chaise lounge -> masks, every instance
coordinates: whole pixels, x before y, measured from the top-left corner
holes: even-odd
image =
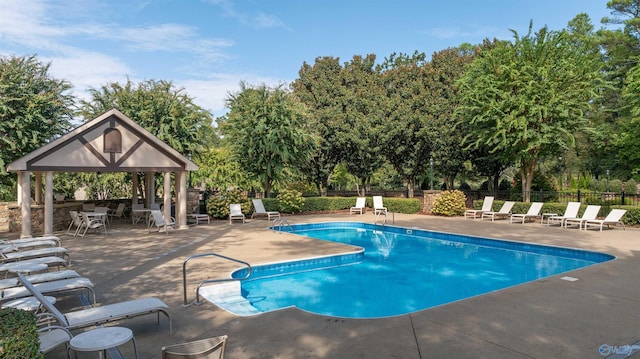
[[[56,308],[54,304],[50,303],[38,289],[21,274],[18,272],[18,277],[24,286],[59,323],[64,328],[71,330],[101,325],[111,322],[154,313],[158,314],[158,324],[160,312],[168,318],[169,323],[170,335],[172,335],[172,324],[168,306],[157,298],[145,298],[137,299],[94,307],[70,312],[63,314]]]

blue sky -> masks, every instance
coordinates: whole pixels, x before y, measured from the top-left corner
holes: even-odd
[[[345,0],[22,0],[0,0],[0,56],[25,56],[36,54],[41,61],[51,64],[51,75],[71,82],[78,97],[86,97],[86,90],[91,87],[96,88],[111,82],[167,80],[184,89],[199,105],[217,115],[224,114],[224,100],[228,94],[239,90],[239,83],[276,85],[294,81],[303,62],[311,64],[320,56],[339,57],[342,63],[348,61],[355,55],[375,54],[380,62],[394,52],[411,54],[416,50],[428,54],[466,42],[476,44],[487,38],[512,39],[510,28],[525,34],[532,19],[535,31],[545,25],[552,30],[561,30],[579,13],[587,13],[596,27],[600,29],[600,18],[610,15],[605,0]]]

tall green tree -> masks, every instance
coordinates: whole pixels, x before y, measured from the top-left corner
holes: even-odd
[[[433,99],[428,91],[429,83],[429,64],[424,53],[415,52],[412,56],[392,53],[379,68],[381,75],[383,87],[386,91],[387,101],[380,103],[386,103],[385,116],[382,133],[385,143],[382,151],[393,168],[401,175],[407,186],[408,192],[408,197],[413,198],[417,179],[425,173],[429,160],[433,153],[432,140],[437,136],[432,136],[428,123]]]
[[[339,140],[345,165],[349,172],[359,179],[361,186],[360,191],[363,196],[369,186],[373,173],[385,162],[383,149],[386,145],[382,133],[383,126],[385,119],[384,112],[386,97],[381,78],[375,68],[375,55],[370,54],[365,57],[355,55],[350,62],[346,62],[342,71],[341,84],[345,94],[341,103],[344,121],[339,127]]]
[[[444,176],[444,182],[448,190],[454,189],[454,181],[464,166],[464,162],[469,159],[469,151],[461,145],[465,136],[468,132],[468,126],[456,125],[455,114],[460,102],[460,94],[456,83],[465,73],[467,64],[471,62],[475,55],[473,47],[463,45],[456,48],[450,48],[434,53],[432,57],[428,82],[430,115],[428,129],[433,148],[432,154],[434,158],[435,169]]]
[[[322,195],[326,195],[326,191],[331,174],[342,159],[341,142],[339,136],[345,115],[342,105],[345,91],[341,84],[341,75],[342,69],[339,58],[329,57],[318,57],[312,66],[305,62],[299,71],[299,78],[292,83],[293,93],[307,106],[307,118],[310,125],[318,135],[318,148],[312,159],[308,163],[304,172],[311,181],[316,184]]]
[[[574,145],[574,133],[588,124],[585,115],[602,86],[602,79],[599,71],[594,71],[593,57],[586,56],[582,48],[574,46],[568,39],[566,33],[550,31],[545,27],[533,34],[531,24],[528,34],[522,37],[513,30],[514,42],[499,42],[488,50],[480,52],[458,84],[461,90],[462,100],[458,112],[459,121],[473,126],[469,137],[475,146],[489,146],[492,150],[519,165],[524,199],[529,202],[532,180],[539,158],[560,153]]]
[[[70,92],[71,86],[67,81],[54,78],[49,72],[50,64],[41,63],[34,55],[25,57],[0,57],[0,187],[0,195],[6,199],[15,199],[15,175],[6,173],[6,165],[36,149],[68,131],[73,112],[73,104],[74,100]]]
[[[264,85],[254,88],[242,83],[240,92],[229,95],[226,101],[230,111],[219,123],[226,145],[230,148],[233,158],[250,174],[259,182],[267,197],[274,184],[286,184],[291,178],[291,173],[299,171],[312,157],[316,150],[317,137],[307,123],[303,106],[294,96],[280,87],[273,89],[268,88]]]

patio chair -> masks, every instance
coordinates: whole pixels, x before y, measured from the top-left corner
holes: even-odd
[[[596,219],[588,220],[584,221],[584,229],[588,231],[588,227],[594,227],[599,228],[601,232],[605,224],[609,229],[611,225],[615,226],[619,224],[622,225],[623,229],[626,229],[623,222],[621,220],[625,214],[627,210],[619,209],[612,209],[608,215],[604,219],[600,220]]]
[[[7,263],[12,262],[21,261],[43,257],[56,256],[67,260],[67,266],[70,265],[70,259],[69,252],[65,247],[48,247],[30,250],[14,252],[8,252],[4,253],[0,252],[0,259],[3,263]]]
[[[82,218],[79,213],[80,212],[73,210],[69,210],[69,214],[71,217],[71,221],[67,230],[66,234],[68,235],[70,232],[72,227],[75,227],[74,236],[74,237],[78,235],[78,231],[79,232],[83,222],[82,223]]]
[[[0,240],[0,245],[12,245],[27,244],[31,242],[41,241],[45,240],[55,242],[57,247],[58,246],[60,245],[60,241],[59,237],[55,236],[42,236],[40,237],[34,237],[26,238],[11,240]]]
[[[268,221],[270,221],[273,219],[280,218],[280,213],[276,211],[266,211],[266,210],[262,201],[262,199],[252,199],[254,210],[251,217],[252,219],[257,215],[262,216],[266,216]]]
[[[104,220],[100,218],[89,218],[86,212],[79,212],[82,219],[82,223],[81,226],[77,232],[78,234],[83,228],[84,230],[81,236],[84,237],[88,231],[88,230],[93,229],[98,230],[96,229],[102,228],[106,237],[107,233],[107,229],[106,224]]]
[[[388,210],[383,204],[383,197],[381,196],[373,196],[373,211],[374,215],[383,214],[387,215]]]
[[[150,233],[152,228],[155,226],[159,233],[163,228],[167,235],[170,229],[175,231],[175,227],[176,223],[174,218],[171,216],[169,220],[165,220],[164,216],[160,210],[151,210],[151,218],[148,229],[148,233]]]
[[[68,263],[66,259],[56,256],[47,256],[49,257],[44,257],[29,259],[13,262],[4,263],[0,263],[0,273],[8,272],[17,268],[32,265],[36,266],[41,264],[45,264],[49,267],[56,266],[59,270],[60,266],[67,267]]]
[[[492,222],[493,221],[497,218],[505,218],[510,217],[511,213],[510,213],[515,203],[514,201],[505,201],[501,208],[497,212],[495,211],[491,211],[483,212],[481,218],[483,220],[486,218],[490,218]]]
[[[109,218],[111,222],[116,218],[121,219],[126,219],[126,216],[124,212],[126,206],[124,203],[120,203],[115,211],[110,212],[109,214]]]
[[[578,229],[582,229],[582,224],[587,220],[592,220],[596,219],[600,210],[601,206],[599,205],[588,205],[583,214],[580,218],[569,218],[565,219],[564,224],[564,228],[568,228],[569,224],[578,224]]]
[[[137,299],[94,307],[65,313],[61,313],[54,305],[44,298],[44,295],[30,282],[25,278],[22,274],[18,273],[18,277],[24,286],[59,323],[64,328],[71,330],[96,326],[114,321],[118,321],[148,314],[157,314],[159,323],[159,317],[160,313],[164,314],[168,319],[169,323],[170,335],[172,335],[172,324],[168,306],[159,299],[154,297]]]
[[[514,223],[515,220],[524,224],[527,219],[533,219],[541,217],[540,214],[543,206],[543,202],[532,202],[527,212],[528,213],[520,214],[511,214],[510,223]]]
[[[92,303],[96,304],[96,296],[93,283],[88,278],[82,277],[73,278],[37,283],[32,283],[33,287],[40,291],[43,295],[68,294],[72,292],[85,291],[91,294]],[[1,301],[7,301],[32,296],[31,292],[23,285],[4,289],[2,292]]]
[[[246,222],[245,221],[245,216],[242,212],[240,204],[230,204],[230,208],[229,223],[231,224],[233,220],[242,220],[242,223]]]
[[[573,219],[578,217],[578,213],[580,209],[581,203],[579,202],[568,202],[567,206],[563,215],[561,216],[551,216],[547,218],[547,226],[551,226],[549,225],[558,223],[562,228],[564,225],[564,221],[569,218]]]
[[[355,206],[350,208],[350,214],[357,212],[362,215],[365,211],[366,202],[366,198],[364,197],[357,197]]]
[[[190,358],[207,359],[223,359],[226,345],[227,335],[219,336],[185,343],[162,347],[162,359],[186,359]]]
[[[132,225],[136,225],[140,220],[147,221],[149,212],[145,211],[144,204],[142,204],[134,203],[133,205],[132,203],[131,217],[132,221]]]
[[[473,218],[471,219],[481,218],[478,216],[481,216],[483,212],[487,212],[492,210],[493,200],[494,202],[494,197],[492,196],[485,196],[483,203],[482,209],[478,210],[472,209],[465,210],[465,218]]]
[[[47,324],[37,329],[38,336],[40,345],[39,349],[42,354],[45,354],[50,352],[64,344],[68,353],[69,347],[69,342],[73,337],[69,330],[63,327],[56,325],[51,325]]]
[[[67,279],[81,277],[78,273],[72,270],[62,270],[60,271],[48,272],[42,273],[26,276],[27,279],[34,284],[39,283]],[[17,277],[11,277],[13,278],[0,279],[0,291],[7,288],[16,287],[21,285]]]
[[[17,252],[22,250],[31,249],[35,249],[41,247],[56,247],[60,244],[54,240],[44,239],[40,239],[38,240],[33,240],[21,242],[4,242],[0,243],[0,253]]]

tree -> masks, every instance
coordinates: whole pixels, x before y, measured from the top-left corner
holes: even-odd
[[[366,57],[354,56],[352,60],[344,65],[341,78],[341,83],[345,95],[342,99],[341,107],[344,120],[338,128],[338,136],[343,158],[348,171],[358,178],[362,184],[361,193],[363,197],[373,174],[384,162],[383,149],[386,145],[382,135],[382,131],[384,120],[384,111],[386,98],[380,77],[374,68],[375,60],[375,55],[367,55]]]
[[[329,179],[335,168],[341,160],[340,140],[338,136],[340,124],[344,122],[344,113],[342,109],[344,90],[341,85],[341,76],[342,68],[339,62],[339,58],[327,57],[318,57],[312,67],[305,62],[299,71],[299,78],[292,83],[293,92],[307,107],[307,117],[310,125],[318,135],[318,148],[311,161],[309,161],[304,172],[311,181],[316,184],[322,196],[326,195]]]
[[[285,184],[291,176],[291,172],[297,171],[309,161],[316,150],[317,138],[308,126],[302,104],[280,87],[271,90],[264,85],[252,89],[242,82],[240,92],[229,95],[226,101],[230,112],[219,123],[225,142],[230,149],[234,160],[260,183],[267,197],[274,184]]]
[[[444,182],[448,190],[454,190],[454,180],[464,167],[464,162],[469,159],[468,150],[461,145],[464,137],[468,132],[468,126],[460,125],[456,126],[455,113],[459,105],[460,95],[456,82],[465,72],[466,67],[473,59],[475,55],[472,47],[464,44],[457,48],[445,49],[432,55],[428,84],[430,115],[428,129],[432,144],[435,169],[444,176]]]
[[[386,120],[383,125],[384,130],[382,134],[385,144],[382,151],[389,162],[402,177],[407,185],[409,199],[413,197],[417,178],[424,174],[433,150],[431,133],[428,129],[428,121],[433,100],[427,90],[429,86],[428,75],[429,64],[424,53],[415,52],[412,56],[392,53],[379,68],[388,101],[382,103],[387,103],[386,114]]]
[[[559,153],[573,146],[575,139],[573,133],[587,125],[585,114],[590,108],[590,104],[598,95],[598,89],[602,87],[601,73],[594,71],[593,56],[586,56],[582,48],[575,46],[567,40],[567,33],[550,31],[545,27],[532,35],[532,23],[527,36],[521,37],[513,30],[514,42],[499,42],[489,49],[481,52],[470,65],[459,83],[462,95],[462,101],[457,113],[460,123],[470,123],[471,132],[466,139],[471,139],[473,146],[489,146],[494,152],[519,164],[524,201],[529,201],[533,176],[539,158]]]
[[[66,81],[53,78],[49,73],[50,64],[43,64],[34,56],[26,57],[0,57],[0,185],[15,188],[15,176],[8,175],[6,171],[6,165],[40,147],[68,131],[73,111],[73,97],[68,93],[71,88],[70,84]],[[6,196],[15,191],[0,190]]]

